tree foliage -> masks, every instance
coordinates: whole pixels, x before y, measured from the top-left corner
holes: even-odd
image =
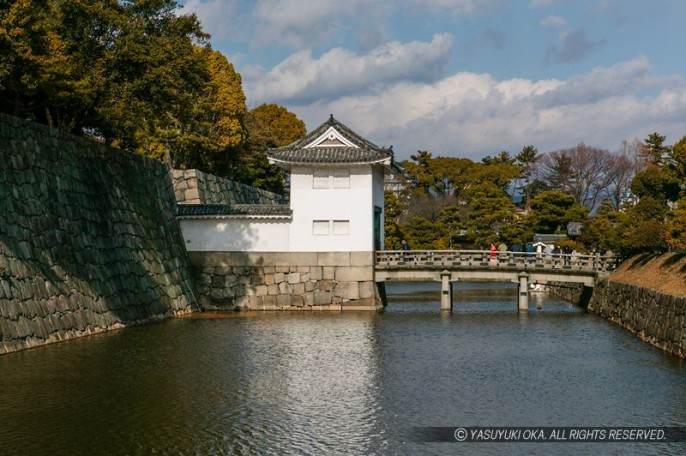
[[[7,50],[10,70],[4,65],[0,73],[0,100],[4,112],[78,134],[87,134],[113,145],[159,157],[166,133],[186,123],[191,115],[193,103],[202,89],[208,76],[205,62],[194,51],[194,45],[205,43],[206,37],[194,15],[176,15],[176,2],[169,0],[119,2],[115,0],[100,2],[77,0],[59,2],[23,0],[0,6],[0,20],[6,33],[2,34],[0,47]]]
[[[240,154],[240,165],[235,179],[247,184],[262,188],[278,193],[283,193],[285,188],[285,176],[282,170],[275,166],[269,164],[266,153],[268,148],[281,147],[292,143],[304,136],[306,132],[305,124],[293,113],[281,106],[274,104],[263,104],[249,111],[245,117],[245,126],[248,132],[248,138]]]
[[[304,123],[283,107],[266,104],[248,112],[240,76],[226,57],[210,48],[208,38],[194,15],[179,15],[176,0],[66,0],[17,0],[0,4],[0,112],[41,123],[160,160],[168,160],[176,167],[197,169],[276,191],[284,189],[284,175],[266,163],[265,149],[294,141],[305,133]]]
[[[531,200],[532,213],[528,221],[529,226],[532,231],[536,233],[565,233],[567,224],[574,221],[579,222],[583,222],[586,218],[588,214],[588,209],[583,207],[568,194],[557,191],[547,191],[541,193]]]

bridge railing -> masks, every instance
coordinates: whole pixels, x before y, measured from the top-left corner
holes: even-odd
[[[500,251],[496,252],[477,250],[402,250],[398,251],[376,251],[375,264],[377,269],[449,268],[487,268],[533,270],[557,270],[571,272],[603,273],[612,271],[618,264],[618,258],[612,255],[564,254],[551,253]]]

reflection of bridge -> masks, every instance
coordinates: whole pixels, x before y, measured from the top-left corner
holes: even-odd
[[[376,282],[395,281],[441,281],[441,309],[451,310],[452,306],[452,282],[461,281],[490,281],[511,282],[519,284],[518,307],[520,311],[528,311],[528,288],[530,284],[552,281],[582,283],[586,286],[593,287],[597,278],[608,274],[616,265],[616,257],[596,255],[477,251],[377,251],[375,261],[375,278]]]

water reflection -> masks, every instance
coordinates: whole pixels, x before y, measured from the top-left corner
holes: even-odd
[[[64,343],[0,357],[0,405],[2,454],[571,454],[685,454],[684,444],[656,445],[531,444],[431,444],[412,442],[410,430],[415,426],[546,426],[667,425],[686,424],[685,363],[636,340],[634,336],[565,302],[544,297],[544,309],[523,314],[516,311],[516,287],[463,283],[455,288],[455,312],[440,312],[437,284],[399,285],[388,288],[392,303],[381,313],[273,313],[212,320],[175,320]]]

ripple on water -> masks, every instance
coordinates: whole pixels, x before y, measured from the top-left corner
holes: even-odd
[[[429,454],[599,454],[685,454],[684,444],[646,446],[573,444],[565,445],[478,445],[422,444],[407,440],[413,426],[476,426],[515,425],[540,426],[664,425],[685,423],[685,366],[603,320],[557,300],[546,299],[543,310],[521,315],[515,311],[516,290],[506,286],[483,290],[483,285],[460,285],[453,314],[438,312],[437,292],[426,286],[416,300],[411,287],[401,287],[399,297],[390,286],[391,305],[382,313],[277,313],[217,319],[178,319],[0,357],[0,405],[2,454]]]

